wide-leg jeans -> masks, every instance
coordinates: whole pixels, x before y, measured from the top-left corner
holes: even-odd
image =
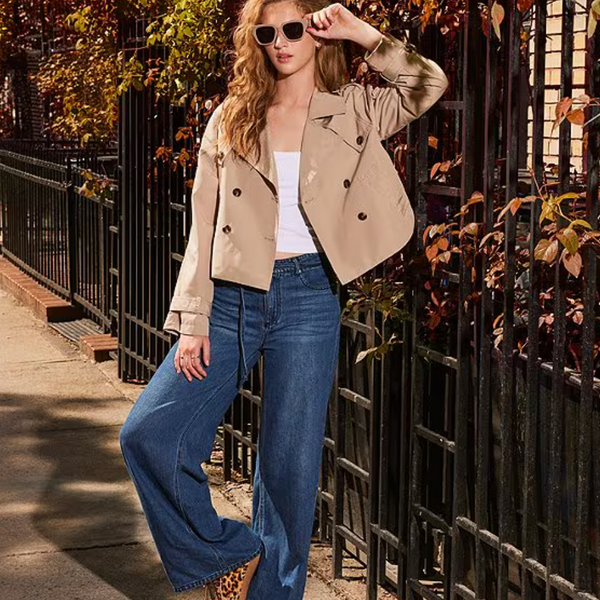
[[[210,365],[206,367],[207,377],[190,381],[174,368],[174,355],[180,340],[176,341],[133,407],[118,435],[127,469],[134,484],[168,580],[176,593],[199,587],[261,554],[260,560],[248,590],[247,600],[301,600],[304,592],[317,493],[328,404],[333,385],[339,347],[340,307],[335,276],[323,252],[276,260],[269,291],[216,279],[210,326]],[[210,458],[217,427],[262,352],[264,372],[259,438],[254,481],[251,526],[237,520],[217,515],[211,502],[207,477],[200,464]]]

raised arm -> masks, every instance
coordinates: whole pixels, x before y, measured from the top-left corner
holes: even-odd
[[[405,44],[388,33],[383,33],[356,16],[342,4],[335,3],[313,13],[306,13],[305,17],[310,16],[314,25],[306,29],[317,38],[351,40],[367,49],[364,58],[368,65],[380,73],[390,84],[379,87],[368,84],[364,85],[354,82],[345,84],[337,90],[355,110],[357,117],[371,123],[382,140],[391,136],[425,112],[442,96],[448,85],[447,77],[437,63],[420,55],[411,45]]]
[[[378,87],[371,85],[348,84],[342,87],[342,92],[350,95],[358,116],[371,122],[382,140],[392,136],[409,123],[422,115],[438,101],[448,87],[448,79],[439,65],[435,62],[422,56],[409,45],[405,44],[388,33],[383,33],[374,49],[366,51],[364,57],[369,66],[379,72],[389,84]]]

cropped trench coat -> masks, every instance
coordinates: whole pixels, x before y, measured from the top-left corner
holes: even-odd
[[[350,82],[331,93],[314,88],[302,137],[299,173],[299,202],[335,274],[343,286],[403,248],[413,235],[414,213],[397,171],[388,152],[381,143],[428,110],[446,91],[448,81],[440,66],[389,34],[384,33],[377,46],[363,55],[366,63],[381,74],[388,83],[379,87]],[[208,336],[213,296],[213,277],[239,283],[263,290],[269,289],[274,265],[279,212],[277,173],[267,127],[260,133],[260,159],[243,158],[224,146],[219,125],[222,103],[211,114],[201,141],[192,191],[192,222],[188,241],[167,316],[163,326],[164,331]]]

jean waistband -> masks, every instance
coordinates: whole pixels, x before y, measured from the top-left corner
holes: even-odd
[[[273,274],[292,273],[297,273],[304,267],[321,266],[325,267],[327,259],[324,252],[311,252],[292,257],[277,259],[274,262]]]

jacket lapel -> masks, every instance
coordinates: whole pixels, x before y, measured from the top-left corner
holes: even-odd
[[[343,119],[336,119],[335,115],[343,115],[346,111],[345,101],[342,96],[315,88],[310,100],[308,114],[302,138],[299,177],[299,185],[301,193],[312,182],[322,161],[326,148],[332,141],[331,136],[325,133],[325,128],[328,128],[343,136]],[[261,155],[257,161],[253,157],[246,159],[249,164],[258,171],[271,186],[273,191],[278,190],[277,171],[268,126],[260,132],[259,140]]]

